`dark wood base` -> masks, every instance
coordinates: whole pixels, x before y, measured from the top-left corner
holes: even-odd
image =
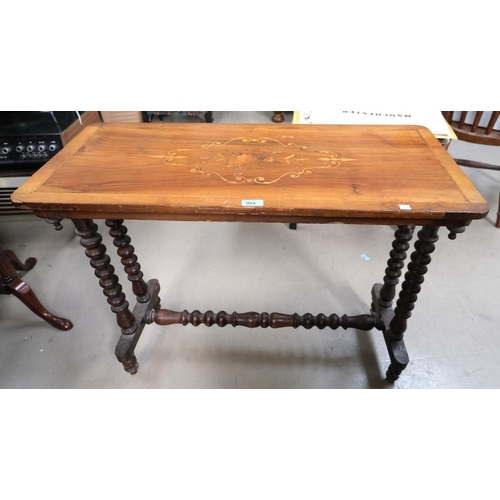
[[[160,300],[158,296],[160,290],[160,286],[158,280],[152,279],[147,284],[150,299],[146,302],[137,301],[133,311],[138,327],[134,333],[130,334],[122,334],[115,350],[115,354],[118,360],[123,364],[125,371],[131,374],[136,374],[139,366],[134,351],[138,341],[146,324],[152,322],[149,320],[160,307]]]
[[[96,224],[90,219],[74,219],[74,223],[95,273],[121,328],[122,333],[115,351],[116,356],[129,374],[136,374],[139,366],[134,351],[142,332],[147,324],[170,325],[175,324],[199,326],[241,326],[249,328],[277,328],[290,327],[343,329],[354,328],[358,330],[368,331],[374,328],[382,332],[390,359],[390,364],[386,374],[388,380],[394,382],[408,365],[409,359],[403,339],[404,334],[431,259],[430,255],[434,250],[439,227],[425,225],[417,234],[418,238],[408,266],[395,308],[393,302],[396,296],[396,290],[415,228],[415,225],[399,225],[396,231],[383,282],[373,285],[371,309],[368,314],[353,316],[332,314],[328,315],[268,313],[247,312],[241,313],[186,311],[178,312],[160,308],[160,282],[154,278],[144,283],[143,275],[125,226],[122,220],[105,220],[131,284],[136,301],[134,309],[130,312],[125,295],[112,266]],[[456,224],[448,227],[450,240],[466,229]]]

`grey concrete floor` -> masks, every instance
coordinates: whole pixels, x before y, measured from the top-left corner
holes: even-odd
[[[500,310],[495,292],[500,288],[500,229],[494,228],[500,185],[500,172],[463,169],[493,208],[486,219],[476,221],[454,241],[447,239],[447,230],[442,231],[405,337],[411,362],[395,385],[384,381],[389,359],[380,331],[261,329],[147,325],[136,350],[140,366],[138,374],[128,375],[114,356],[114,348],[119,336],[116,323],[69,221],[60,232],[30,214],[0,218],[0,246],[14,251],[23,260],[35,256],[39,263],[24,277],[49,311],[72,320],[74,328],[67,332],[56,330],[32,313],[15,296],[0,296],[0,388],[500,388]],[[395,228],[381,226],[301,225],[293,232],[286,224],[175,222],[126,222],[146,278],[160,279],[162,306],[175,310],[263,311],[362,314],[369,311],[371,286],[382,279]],[[499,163],[500,149],[454,141],[448,150],[452,155]],[[269,122],[272,112],[214,112],[215,122]],[[126,293],[131,297],[131,290],[104,224],[99,228]]]

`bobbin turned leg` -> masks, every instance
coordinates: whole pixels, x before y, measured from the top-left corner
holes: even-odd
[[[86,249],[85,253],[90,259],[90,264],[95,270],[95,274],[99,279],[99,283],[103,290],[111,309],[116,315],[117,322],[122,331],[122,336],[130,339],[135,348],[133,340],[138,329],[138,324],[134,315],[129,309],[129,305],[123,292],[117,276],[114,273],[114,268],[110,262],[110,258],[106,253],[106,248],[102,243],[102,236],[97,232],[98,226],[94,223],[92,219],[72,219],[76,229],[76,233],[81,239],[81,245]],[[134,374],[137,372],[138,364],[132,348],[120,354],[117,351],[117,356],[127,372]]]
[[[399,225],[395,233],[395,237],[385,273],[383,284],[375,284],[372,290],[372,295],[373,299],[371,312],[381,319],[382,329],[384,337],[392,362],[396,360],[401,364],[408,364],[408,359],[406,349],[402,340],[396,344],[390,341],[387,336],[390,323],[395,315],[392,306],[396,293],[396,287],[399,281],[415,227],[414,225]]]
[[[109,232],[114,240],[114,244],[117,248],[117,253],[121,258],[121,262],[128,277],[132,284],[132,289],[138,301],[144,303],[150,299],[150,294],[146,283],[143,278],[141,267],[135,254],[135,250],[131,243],[131,239],[127,234],[127,227],[123,225],[124,220],[108,220],[104,223],[110,228]]]
[[[411,258],[394,312],[394,316],[390,322],[389,328],[384,335],[391,359],[391,363],[386,373],[388,380],[393,381],[397,380],[409,361],[403,341],[403,337],[407,327],[407,320],[411,315],[418,297],[426,273],[428,269],[428,265],[431,261],[430,255],[435,249],[435,243],[439,240],[438,233],[439,227],[427,226],[421,229],[418,233],[418,240],[415,244],[415,251],[411,254]]]
[[[390,308],[396,295],[396,286],[399,281],[410,244],[415,226],[413,225],[399,225],[395,233],[395,239],[392,244],[393,248],[390,253],[390,257],[387,262],[387,266],[383,280],[384,284],[381,286],[378,300],[379,305],[384,308]]]

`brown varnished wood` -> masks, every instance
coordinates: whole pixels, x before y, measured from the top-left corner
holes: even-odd
[[[462,111],[460,116],[458,128],[461,129],[464,127],[465,122],[467,114],[467,111]]]
[[[215,325],[222,327],[229,325],[234,327],[239,326],[250,328],[282,328],[289,327],[294,328],[303,327],[307,329],[314,327],[321,329],[328,327],[335,330],[340,327],[344,329],[353,328],[366,331],[376,328],[382,328],[378,317],[370,314],[352,316],[332,314],[328,316],[324,314],[313,315],[309,313],[303,315],[295,314],[249,312],[245,313],[229,313],[222,311],[216,313],[209,311],[202,313],[197,310],[190,312],[186,310],[179,312],[163,309],[156,310],[150,321],[160,325],[166,325],[177,324],[198,326],[202,324],[209,327]]]
[[[390,252],[390,257],[387,263],[384,279],[384,283],[380,291],[380,297],[379,302],[382,307],[391,307],[396,293],[396,286],[399,281],[410,244],[415,226],[413,225],[403,225],[398,227],[395,233],[395,239],[393,243],[393,248]]]
[[[485,130],[485,135],[489,135],[493,132],[493,128],[495,125],[500,115],[500,111],[494,111]]]
[[[13,202],[21,207],[34,209],[37,214],[49,218],[83,218],[189,220],[242,220],[248,215],[270,222],[302,222],[298,217],[330,222],[360,219],[363,223],[378,224],[388,221],[423,221],[427,224],[445,225],[446,220],[469,220],[484,217],[489,209],[488,205],[433,135],[424,127],[398,126],[228,124],[148,124],[105,123],[88,127],[12,195]],[[263,207],[242,207],[242,200],[263,200]],[[411,210],[400,209],[400,205],[410,205]]]
[[[98,232],[98,226],[92,220],[86,219],[75,219],[73,221],[76,227],[76,233],[80,238],[81,245],[86,249],[85,254],[90,260],[90,264],[95,270],[95,274],[111,308],[112,311],[116,314],[117,322],[121,329],[123,334],[127,335],[135,333],[137,326],[134,315],[129,309],[129,304],[116,275],[110,259],[106,252],[106,247],[102,243],[102,237]]]
[[[80,116],[81,120],[76,120],[66,129],[61,133],[61,138],[63,145],[66,145],[82,131],[82,128],[92,124],[99,123],[102,121],[100,116],[97,111],[85,111]]]
[[[493,111],[491,116],[486,126],[478,126],[484,112],[480,111],[470,112],[461,112],[459,120],[453,120],[453,116],[454,112],[445,111],[443,115],[454,131],[458,139],[463,141],[486,145],[496,146],[500,146],[500,131],[493,128],[500,116],[500,111]],[[466,120],[468,113],[475,113],[472,124],[466,124]],[[472,114],[470,119],[472,119]]]
[[[248,212],[243,212],[239,214],[235,214],[231,216],[231,221],[238,222],[262,222],[328,224],[332,223],[371,225],[375,224],[382,225],[403,225],[409,222],[415,225],[429,225],[429,219],[425,219],[425,215],[421,218],[417,218],[411,213],[406,213],[402,211],[399,218],[391,218],[367,219],[359,218],[353,219],[346,216],[342,217],[330,217],[318,215],[309,217],[305,216],[295,216],[287,214],[285,210],[283,215],[277,215],[269,216],[250,209]],[[226,222],[228,217],[221,214],[207,214],[201,219],[195,214],[168,214],[154,213],[154,220],[185,221]],[[460,227],[464,225],[463,215],[457,214],[447,214],[446,219],[440,220],[433,220],[431,224],[446,226],[454,225]],[[109,217],[122,217],[126,219],[151,220],[151,214],[145,213],[144,214],[116,212],[108,212]],[[53,212],[41,211],[37,211],[37,216],[42,217],[57,216],[60,220],[67,216],[66,212],[61,211]],[[79,212],[80,218],[92,218],[95,214],[94,210],[86,212]]]
[[[475,115],[474,121],[471,128],[471,132],[473,132],[473,133],[477,132],[478,127],[483,114],[483,112],[482,111],[478,111],[477,113],[476,111],[476,117]]]
[[[121,262],[128,277],[132,284],[133,292],[139,302],[147,302],[150,298],[147,285],[143,278],[141,267],[135,254],[135,250],[131,243],[131,239],[127,234],[127,227],[123,224],[123,220],[106,220],[106,225],[110,228],[109,233],[113,238],[113,242],[117,249],[117,253],[121,258]]]
[[[493,129],[500,115],[500,111],[493,111],[489,120],[486,126],[478,126],[484,113],[481,111],[471,112],[475,114],[472,125],[465,124],[468,112],[461,112],[459,121],[453,120],[453,111],[445,111],[443,115],[455,132],[459,140],[483,145],[494,146],[500,146],[500,131]],[[454,158],[458,165],[467,167],[500,171],[500,164],[491,164],[468,159]],[[500,199],[499,202],[495,226],[500,229]]]
[[[17,271],[22,271],[26,272],[34,268],[37,262],[35,258],[28,258],[23,264],[12,250],[0,250],[0,294],[11,294],[15,296],[29,308],[33,312],[52,326],[60,330],[70,330],[73,326],[72,322],[64,318],[56,316],[51,313],[43,306],[34,292],[28,284],[18,276]]]

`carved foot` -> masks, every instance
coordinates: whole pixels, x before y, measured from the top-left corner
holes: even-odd
[[[54,327],[60,330],[70,330],[73,326],[72,322],[66,319],[55,316],[45,309],[27,283],[16,277],[13,281],[5,285],[11,293],[24,303],[30,310]]]
[[[391,361],[391,363],[386,373],[387,379],[393,382],[398,379],[403,370],[405,369],[409,362],[408,354],[403,340],[394,341],[390,339],[386,332],[384,332],[384,337]]]
[[[139,365],[135,356],[134,353],[130,359],[119,359],[122,363],[126,372],[131,373],[129,374],[134,375],[138,372]]]
[[[390,382],[394,382],[398,379],[404,368],[398,369],[400,368],[395,368],[393,364],[391,364],[386,372],[386,379]]]

